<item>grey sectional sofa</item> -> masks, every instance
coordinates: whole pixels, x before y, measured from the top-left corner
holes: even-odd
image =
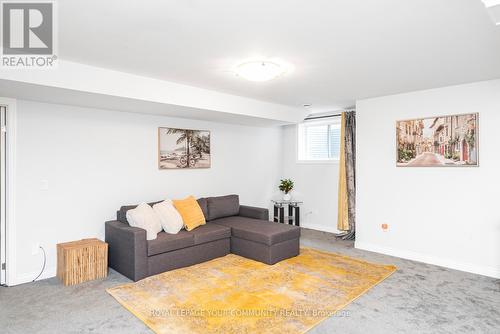
[[[299,227],[270,222],[267,209],[239,205],[239,199],[237,195],[201,198],[198,201],[208,223],[191,231],[182,230],[177,234],[168,234],[164,232],[160,232],[155,240],[146,241],[146,230],[129,226],[126,217],[126,212],[136,206],[123,206],[117,213],[117,220],[105,222],[105,239],[109,246],[109,266],[122,274],[135,281],[170,270],[192,265],[203,262],[232,253],[268,264],[274,264],[282,260],[299,255],[299,245],[300,231]]]

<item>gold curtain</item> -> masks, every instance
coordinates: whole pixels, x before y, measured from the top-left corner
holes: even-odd
[[[340,145],[339,170],[338,200],[338,216],[337,229],[341,231],[349,231],[348,197],[347,181],[346,172],[345,142],[345,112],[341,112],[341,122]]]

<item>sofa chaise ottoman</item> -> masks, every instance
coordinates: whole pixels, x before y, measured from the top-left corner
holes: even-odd
[[[146,240],[146,231],[129,225],[126,218],[126,212],[137,205],[122,206],[117,213],[117,220],[105,222],[105,239],[109,246],[109,266],[129,278],[135,281],[167,271],[203,262],[232,253],[271,265],[299,254],[300,227],[282,224],[269,221],[269,214],[267,209],[240,205],[238,195],[230,195],[217,197],[199,198],[198,202],[206,219],[207,223],[190,231],[182,230],[176,234],[169,234],[161,231],[154,240]]]
[[[231,228],[231,253],[262,262],[268,264],[274,264],[282,260],[299,255],[299,248],[300,228],[293,226],[240,216],[232,216],[215,220],[211,223]]]

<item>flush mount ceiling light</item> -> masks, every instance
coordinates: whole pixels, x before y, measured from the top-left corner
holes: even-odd
[[[482,1],[486,7],[489,13],[489,14],[493,21],[497,26],[500,25],[500,0],[482,0]]]
[[[241,77],[247,80],[257,82],[261,82],[268,81],[274,79],[290,70],[290,66],[280,62],[273,60],[254,60],[252,61],[247,61],[240,64],[236,67],[236,74]]]

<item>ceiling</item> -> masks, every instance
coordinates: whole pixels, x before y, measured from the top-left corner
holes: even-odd
[[[493,24],[480,0],[266,0],[211,0],[146,1],[100,0],[65,0],[58,2],[59,42],[58,49],[59,57],[66,60],[142,75],[295,107],[311,103],[313,112],[322,112],[351,106],[359,99],[470,82],[500,78],[500,28]],[[266,83],[246,82],[231,71],[237,63],[256,56],[280,58],[295,65],[293,72]]]

